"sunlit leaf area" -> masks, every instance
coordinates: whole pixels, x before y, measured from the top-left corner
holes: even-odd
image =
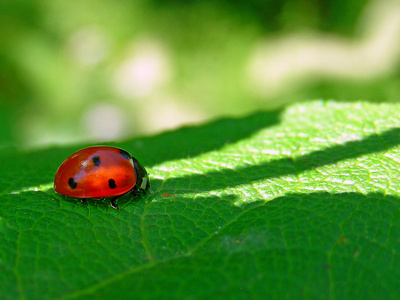
[[[317,99],[335,99],[339,101],[366,100],[376,102],[392,102],[400,100],[400,4],[397,0],[321,1],[270,0],[198,1],[139,0],[73,1],[42,1],[2,0],[0,6],[0,146],[11,145],[29,147],[86,142],[120,141],[133,137],[149,135],[183,126],[231,116],[240,117],[257,111],[281,108],[293,102]]]

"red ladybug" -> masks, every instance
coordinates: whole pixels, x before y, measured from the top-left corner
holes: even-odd
[[[150,187],[148,173],[142,165],[126,151],[115,147],[101,146],[95,146],[80,150],[68,157],[60,166],[56,172],[54,184],[54,190],[61,195],[78,198],[83,202],[88,198],[93,198],[103,200],[107,197],[111,197],[110,204],[113,208],[118,210],[119,208],[115,201],[119,197],[129,192],[136,196],[145,192]]]

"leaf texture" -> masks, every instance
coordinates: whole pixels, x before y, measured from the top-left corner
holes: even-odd
[[[400,199],[399,191],[400,141],[400,104],[341,103],[332,101],[313,101],[294,105],[282,111],[261,112],[239,119],[226,119],[117,144],[132,154],[145,165],[150,175],[152,192],[141,198],[126,196],[119,200],[120,211],[115,211],[104,202],[89,199],[87,204],[53,193],[52,183],[56,169],[67,156],[86,145],[23,152],[17,149],[2,148],[0,155],[0,299],[31,299],[126,298],[130,296],[146,299],[199,299],[216,296],[230,299],[277,298],[345,299],[350,298],[395,299],[400,297]]]

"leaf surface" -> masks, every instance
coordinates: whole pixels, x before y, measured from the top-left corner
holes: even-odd
[[[134,296],[149,299],[224,297],[232,299],[257,298],[318,298],[322,299],[371,298],[400,298],[400,198],[399,194],[400,140],[400,120],[395,112],[400,110],[399,104],[339,103],[332,101],[315,101],[294,105],[282,111],[262,112],[240,119],[226,119],[118,144],[136,157],[150,172],[152,193],[137,199],[126,196],[119,200],[120,211],[115,211],[105,202],[90,200],[85,206],[76,200],[55,194],[51,188],[54,175],[60,163],[69,155],[84,146],[57,148],[25,152],[4,147],[0,153],[0,299],[105,298]]]

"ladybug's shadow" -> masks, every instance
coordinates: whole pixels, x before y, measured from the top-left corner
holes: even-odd
[[[73,205],[78,205],[82,207],[97,207],[101,208],[108,207],[113,210],[117,211],[119,210],[113,208],[110,202],[115,197],[107,197],[103,199],[91,198],[82,199],[78,198],[74,198],[62,195],[57,194],[56,192],[52,191],[52,193],[55,197],[61,201],[66,202]],[[139,201],[145,198],[149,197],[150,193],[146,191],[145,195],[135,196],[130,193],[128,193],[114,200],[120,208],[132,203]]]

